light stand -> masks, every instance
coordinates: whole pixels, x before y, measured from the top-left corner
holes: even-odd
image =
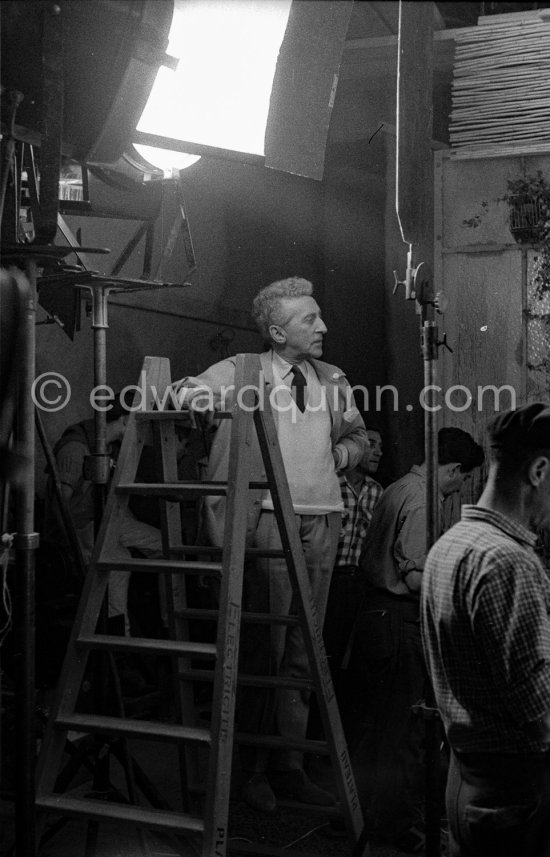
[[[416,301],[416,311],[419,316],[424,376],[424,445],[426,468],[426,552],[439,537],[438,454],[437,409],[433,406],[436,378],[436,366],[439,346],[448,347],[445,336],[439,342],[435,312],[442,312],[442,295],[434,293],[433,277],[430,268],[423,263],[414,266],[413,246],[428,255],[433,242],[433,164],[430,143],[432,123],[433,79],[433,8],[430,2],[415,3],[400,1],[399,9],[397,104],[396,211],[403,241],[408,247],[406,276],[403,282],[395,278],[394,294],[400,285],[404,286],[405,300]],[[425,703],[412,709],[425,720],[426,732],[425,826],[426,834],[425,857],[439,857],[441,849],[440,822],[439,752],[442,734],[432,686],[428,680]]]

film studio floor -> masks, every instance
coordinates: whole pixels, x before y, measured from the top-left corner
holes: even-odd
[[[229,826],[229,854],[232,843],[256,843],[284,849],[291,853],[323,857],[350,857],[351,845],[346,836],[331,835],[329,816],[281,806],[270,816],[257,814],[239,800],[237,795],[230,805]],[[107,821],[100,825],[92,853],[97,857],[196,857],[201,854],[197,843],[178,843],[169,837],[147,832],[140,835],[136,828]],[[67,819],[51,838],[47,837],[39,852],[39,857],[84,857],[87,838],[93,835],[93,826],[80,819]],[[177,768],[173,763],[172,749],[156,742],[145,745],[131,747],[138,762],[146,763],[148,771],[165,792],[177,791]],[[3,832],[0,836],[0,854],[5,857],[11,853],[13,826],[13,804],[5,800],[1,803],[0,816]],[[370,857],[401,857],[406,853],[387,846],[372,844]],[[92,789],[91,779],[85,779],[75,788],[76,792],[89,794]],[[122,778],[122,770],[111,771],[114,782]]]
[[[315,857],[350,857],[352,846],[345,835],[332,832],[331,813],[282,805],[272,814],[258,814],[240,800],[238,760],[234,760],[234,796],[230,802],[228,851],[240,844],[268,846]],[[38,857],[82,857],[86,854],[95,857],[200,857],[199,841],[177,841],[168,835],[158,834],[106,820],[97,827],[82,819],[65,819],[57,826],[57,818],[49,817]],[[140,741],[129,741],[130,754],[158,790],[176,805],[180,795],[179,769],[172,745],[157,741]],[[13,786],[13,719],[9,694],[5,698],[2,715],[3,755],[2,764],[4,776],[0,809],[0,857],[13,857],[14,805],[8,794]],[[311,775],[323,787],[336,792],[334,778],[328,761],[313,756],[308,767]],[[74,795],[97,797],[91,773],[84,764],[77,772],[70,787]],[[109,755],[108,776],[113,792],[106,796],[110,801],[119,789],[122,796],[126,794],[125,773],[114,755]],[[379,844],[371,844],[371,857],[402,857],[405,852]],[[199,755],[199,769],[205,771],[206,756]],[[147,801],[142,795],[139,802],[147,806]],[[79,742],[79,736],[74,736],[75,747]]]

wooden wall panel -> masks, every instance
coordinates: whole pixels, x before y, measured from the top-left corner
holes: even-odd
[[[459,410],[466,401],[466,396],[459,391],[449,399],[450,406],[442,412],[445,424],[459,426],[478,435],[495,409],[493,395],[478,396],[478,388],[490,385],[500,388],[506,385],[511,387],[511,392],[503,395],[497,406],[501,409],[522,401],[524,397],[525,376],[522,302],[522,254],[518,249],[499,253],[475,254],[447,254],[443,264],[444,291],[450,303],[442,324],[454,353],[445,352],[441,360],[441,386],[446,390],[456,385],[463,385],[471,392],[473,399],[471,407],[463,411]]]
[[[442,266],[443,287],[450,305],[440,323],[440,330],[445,330],[452,353],[444,351],[439,362],[439,383],[442,388],[441,399],[440,425],[455,426],[467,431],[487,450],[485,425],[495,412],[523,403],[525,399],[525,350],[523,310],[523,262],[521,249],[497,253],[445,254]],[[452,506],[450,523],[458,519],[460,503],[476,503],[485,482],[486,467],[475,471],[462,488],[459,503]],[[465,409],[468,394],[472,397],[470,405]],[[460,385],[467,389],[455,389]]]

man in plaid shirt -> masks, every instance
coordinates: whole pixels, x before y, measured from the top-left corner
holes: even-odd
[[[339,479],[344,508],[336,558],[329,594],[324,626],[324,641],[336,684],[339,690],[338,674],[361,598],[358,576],[359,562],[364,540],[376,505],[383,491],[382,487],[373,477],[378,469],[382,454],[382,439],[378,429],[367,427],[369,446],[360,463],[354,470],[339,474]],[[341,697],[340,702],[342,716],[345,720],[345,703]]]
[[[550,528],[550,407],[539,402],[497,415],[489,427],[491,461],[487,484],[476,506],[464,506],[461,520],[437,541],[429,553],[423,573],[421,621],[424,651],[436,698],[451,749],[451,757],[447,791],[447,810],[450,829],[449,857],[542,857],[550,854],[550,582],[548,574],[535,552],[536,530]]]
[[[342,664],[354,623],[362,598],[362,591],[358,575],[359,560],[365,538],[375,507],[384,489],[373,477],[377,471],[383,453],[381,433],[376,428],[367,426],[366,431],[369,445],[360,463],[353,470],[339,474],[340,489],[344,507],[335,563],[330,586],[323,629],[324,642],[330,666],[343,725],[347,732],[353,718],[351,712],[351,701],[354,691],[354,681],[347,670],[343,673]],[[321,739],[324,735],[318,710],[315,704],[311,708],[308,729],[309,736]]]

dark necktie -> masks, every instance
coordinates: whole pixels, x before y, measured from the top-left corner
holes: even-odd
[[[305,411],[305,391],[307,384],[306,378],[298,366],[294,366],[290,369],[293,375],[291,386],[294,392],[294,396],[297,406],[302,413]]]

